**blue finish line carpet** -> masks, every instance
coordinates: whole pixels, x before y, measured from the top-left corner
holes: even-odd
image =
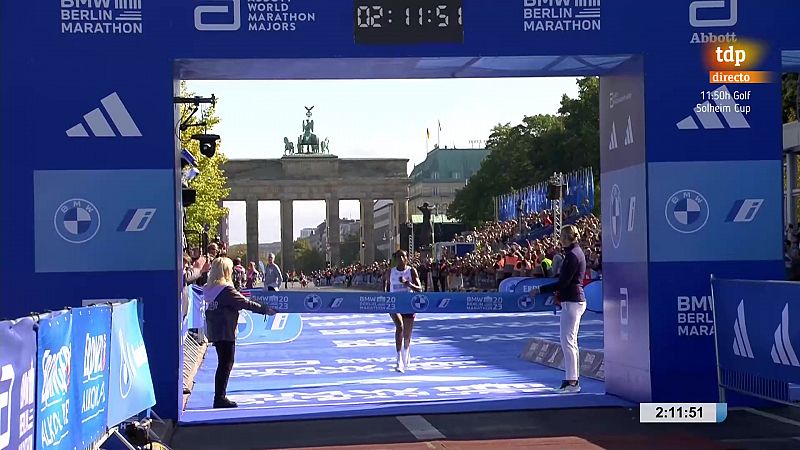
[[[262,421],[357,416],[602,406],[630,406],[627,402],[605,394],[603,382],[582,378],[582,393],[569,395],[551,394],[551,388],[559,386],[564,375],[562,371],[522,360],[519,356],[528,338],[539,337],[559,342],[559,316],[548,313],[483,314],[417,314],[411,348],[412,362],[404,374],[395,371],[394,327],[388,314],[298,314],[278,315],[270,319],[285,324],[293,316],[303,330],[274,340],[283,343],[263,343],[249,336],[237,344],[234,368],[228,385],[228,397],[240,405],[234,409],[212,409],[214,375],[217,364],[216,350],[210,347],[195,380],[195,384],[181,423]],[[603,349],[602,315],[588,312],[583,316],[579,339],[580,348]],[[249,327],[264,321],[263,316],[249,314],[239,336],[247,336]]]

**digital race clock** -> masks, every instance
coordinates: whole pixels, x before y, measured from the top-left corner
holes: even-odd
[[[354,35],[356,44],[410,44],[433,43],[463,43],[462,0],[356,0],[354,8]]]

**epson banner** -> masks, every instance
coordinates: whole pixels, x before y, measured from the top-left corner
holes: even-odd
[[[126,303],[114,306],[112,311],[111,348],[110,369],[108,393],[108,413],[107,422],[108,426],[113,426],[155,405],[155,395],[146,351],[139,322],[138,309],[138,301],[132,300]]]
[[[0,393],[0,449],[21,450],[34,450],[34,442],[36,380],[36,333],[34,329],[34,320],[29,317],[13,321],[0,322]]]

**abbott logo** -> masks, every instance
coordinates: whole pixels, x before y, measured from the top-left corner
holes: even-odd
[[[747,332],[743,299],[738,306],[737,311],[737,319],[735,320],[734,327],[735,338],[733,344],[734,354],[741,357],[753,359],[754,358]]]
[[[236,31],[240,29],[241,23],[241,0],[228,0],[229,5],[205,5],[197,6],[194,11],[194,20],[195,28],[200,31]],[[231,12],[233,16],[233,23],[221,23],[217,22],[213,23],[204,22],[204,18],[211,14],[217,15],[220,14],[230,14]]]
[[[791,343],[789,333],[789,319],[788,302],[782,312],[782,319],[774,334],[774,338],[775,342],[772,347],[771,352],[772,359],[774,363],[784,365],[790,365],[794,367],[800,367],[800,364]]]
[[[738,20],[738,0],[728,0],[729,6],[727,6],[725,0],[699,0],[691,3],[689,10],[689,19],[691,26],[698,28],[723,27],[729,27],[737,24]],[[700,19],[698,16],[698,11],[715,9],[716,10],[729,9],[728,18],[720,19]]]
[[[114,92],[101,100],[101,103],[109,117],[119,133],[119,136],[128,137],[139,137],[143,136],[116,92]],[[100,108],[96,108],[83,116],[91,131],[95,137],[117,137],[118,135],[111,126]],[[65,131],[68,137],[90,137],[89,133],[82,123],[79,123]]]

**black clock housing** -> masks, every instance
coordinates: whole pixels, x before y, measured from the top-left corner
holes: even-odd
[[[356,44],[387,44],[464,43],[462,0],[355,0],[354,5],[354,35]]]

